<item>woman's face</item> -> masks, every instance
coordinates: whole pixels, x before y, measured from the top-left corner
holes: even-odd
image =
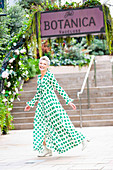
[[[41,60],[39,63],[39,69],[42,71],[47,71],[48,66],[49,68],[47,61],[45,60]]]

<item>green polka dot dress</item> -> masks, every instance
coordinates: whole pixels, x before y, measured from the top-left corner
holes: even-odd
[[[42,152],[43,152],[44,147],[43,146],[43,142],[46,135],[46,146],[53,151],[58,151],[56,152],[61,153],[65,152],[81,143],[85,138],[81,133],[77,131],[68,116],[66,112],[60,103],[54,91],[54,88],[58,91],[61,96],[65,99],[67,105],[71,100],[61,86],[58,83],[53,74],[49,72],[48,70],[41,81],[41,75],[38,76],[37,87],[37,92],[33,99],[29,102],[26,103],[30,106],[33,107],[36,101],[39,100],[36,110],[34,119],[33,140],[33,146],[34,150],[38,150],[40,154]]]

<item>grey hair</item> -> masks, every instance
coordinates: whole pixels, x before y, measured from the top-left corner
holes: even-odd
[[[49,66],[50,64],[50,59],[46,56],[42,56],[39,61],[39,64],[41,60],[45,60]]]

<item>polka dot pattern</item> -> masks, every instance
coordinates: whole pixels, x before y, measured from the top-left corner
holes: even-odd
[[[58,83],[53,74],[48,71],[47,71],[42,80],[40,79],[41,75],[38,76],[37,87],[37,92],[33,99],[29,102],[26,103],[33,108],[35,103],[38,99],[39,101],[36,110],[34,119],[33,140],[33,146],[34,150],[38,150],[39,152],[43,152],[43,142],[46,135],[46,144],[47,148],[48,148],[59,153],[61,153],[65,152],[81,143],[85,138],[81,133],[77,131],[71,121],[66,112],[60,103],[54,91],[54,89],[56,89],[66,102],[66,104],[73,100],[69,98],[65,91],[63,89]]]

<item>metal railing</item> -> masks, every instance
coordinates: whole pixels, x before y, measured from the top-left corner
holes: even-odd
[[[77,94],[77,96],[79,100],[80,115],[80,127],[82,127],[82,105],[81,98],[81,94],[83,94],[85,88],[86,82],[87,84],[87,92],[88,106],[88,110],[90,107],[90,100],[89,85],[89,75],[91,68],[91,67],[94,61],[94,76],[95,88],[97,86],[96,77],[96,67],[95,56],[92,56],[90,63],[85,76],[81,89]]]

